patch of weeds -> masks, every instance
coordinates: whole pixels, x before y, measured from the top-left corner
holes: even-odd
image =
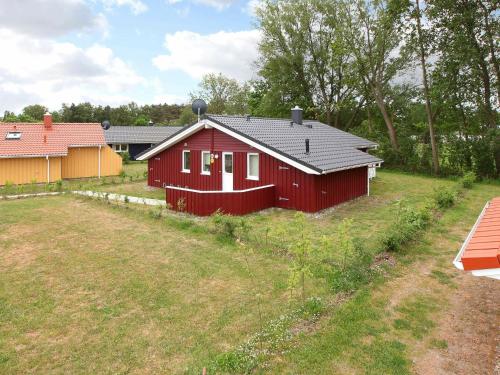
[[[441,188],[439,189],[435,189],[434,192],[434,201],[437,207],[441,209],[445,209],[450,207],[453,206],[457,198],[457,193],[454,191],[450,189]]]
[[[1,353],[0,351],[0,364],[2,364],[8,362],[10,359],[10,357],[4,353]]]
[[[312,297],[307,300],[300,308],[283,315],[276,319],[269,322],[263,329],[237,348],[233,350],[217,355],[208,367],[208,373],[228,373],[249,374],[262,363],[266,361],[272,355],[286,351],[290,344],[293,336],[291,329],[293,325],[301,321],[314,321],[321,315],[325,307],[323,302],[320,298]]]
[[[463,188],[467,189],[471,189],[476,181],[477,181],[477,177],[474,172],[470,171],[464,174],[461,180],[461,184]]]
[[[437,339],[433,338],[430,342],[430,346],[431,348],[442,349],[446,349],[448,348],[448,344],[446,340],[441,339]]]
[[[211,217],[211,221],[213,226],[214,232],[218,234],[222,237],[230,240],[243,239],[248,239],[248,234],[251,228],[248,220],[244,217],[237,217],[229,215],[224,214],[217,210]]]
[[[367,361],[362,361],[365,368],[365,374],[371,374],[375,375],[382,374],[390,374],[399,375],[410,374],[409,367],[409,362],[406,358],[406,345],[396,340],[387,341],[377,337],[372,343],[364,347],[363,350],[367,357]]]
[[[405,330],[410,332],[415,339],[422,339],[435,325],[434,321],[432,320],[431,313],[436,311],[438,307],[437,301],[435,299],[423,296],[418,296],[411,299],[404,301],[403,305],[397,308],[397,310],[400,314],[401,318],[394,320],[394,327],[398,330]]]
[[[415,239],[420,231],[426,228],[429,224],[431,220],[431,213],[428,207],[418,210],[409,206],[402,201],[398,201],[397,204],[396,220],[388,229],[382,239],[383,250],[392,251],[397,251],[401,249],[403,245]]]
[[[455,286],[455,284],[452,279],[453,277],[446,273],[438,270],[432,270],[430,276],[437,280],[442,284],[448,285],[451,286]]]

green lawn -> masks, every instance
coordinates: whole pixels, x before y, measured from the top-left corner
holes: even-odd
[[[52,197],[0,202],[0,373],[194,373],[221,354],[236,348],[270,321],[295,309],[300,303],[287,290],[289,259],[286,255],[245,248],[216,236],[208,229],[210,222],[203,219],[177,217],[155,218],[144,207],[119,206],[68,196]],[[419,296],[403,301],[400,309],[387,318],[384,307],[388,297],[381,292],[384,279],[361,291],[341,308],[329,311],[315,326],[294,338],[293,349],[272,359],[261,371],[265,373],[333,373],[345,367],[347,373],[363,372],[376,373],[405,373],[408,369],[407,349],[403,337],[411,337],[413,326],[420,333],[422,322],[414,322],[415,317],[431,315],[435,310],[421,310]],[[307,216],[308,229],[319,235],[334,233],[343,218],[353,218],[353,231],[371,247],[375,246],[375,240],[394,220],[394,202],[403,198],[416,205],[422,205],[435,188],[450,186],[456,182],[382,171],[372,185],[371,196],[361,198],[320,214]],[[457,208],[444,215],[440,233],[432,232],[416,253],[420,257],[430,256],[438,236],[460,225],[461,233],[471,225],[486,200],[500,193],[499,185],[477,185]],[[268,229],[293,220],[293,211],[271,210],[247,216],[257,242]],[[117,192],[155,194],[145,188],[145,181],[104,185],[97,183],[95,189]],[[308,293],[328,300],[334,297],[323,282],[308,279]],[[454,234],[453,247],[446,255],[449,261],[461,237]],[[433,272],[436,284],[447,276]],[[403,259],[400,266],[403,271],[408,267]],[[136,168],[144,168],[144,164],[132,165]]]

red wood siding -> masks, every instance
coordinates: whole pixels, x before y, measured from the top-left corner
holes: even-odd
[[[222,190],[222,152],[233,152],[233,184],[234,190],[242,190],[271,184],[275,185],[273,206],[310,212],[314,212],[362,195],[367,194],[367,168],[363,167],[324,175],[311,175],[307,174],[224,133],[214,129],[204,129],[162,152],[149,160],[149,172],[148,183],[152,186],[173,186],[206,191],[217,191]],[[247,179],[247,152],[259,153],[259,181]],[[219,156],[212,165],[210,175],[201,175],[201,151],[209,151]],[[189,150],[191,154],[191,173],[182,173],[182,150]],[[226,195],[235,193],[221,193]],[[172,201],[177,201],[173,196]]]
[[[242,215],[272,207],[274,204],[274,186],[270,186],[261,189],[243,192],[239,192],[203,193],[167,188],[166,198],[172,209],[179,211],[180,210],[202,216],[208,216],[219,210],[225,213],[236,215]],[[180,200],[183,204],[179,205]]]
[[[367,194],[368,172],[367,167],[361,167],[318,176],[316,176],[317,202],[316,211],[324,209],[341,203]]]

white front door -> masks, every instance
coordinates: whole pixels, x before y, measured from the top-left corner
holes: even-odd
[[[233,189],[233,154],[228,152],[226,153],[222,153],[222,190],[225,191],[232,191]]]

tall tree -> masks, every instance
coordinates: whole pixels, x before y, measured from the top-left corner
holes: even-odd
[[[394,122],[386,102],[387,91],[390,81],[403,67],[404,61],[398,53],[401,41],[401,35],[399,31],[405,2],[398,0],[375,0],[371,1],[363,0],[357,0],[353,2],[345,0],[343,4],[344,16],[346,20],[345,40],[353,54],[361,83],[372,96],[383,117],[392,147],[395,151],[399,150],[398,140]]]
[[[199,86],[199,90],[190,94],[192,100],[199,98],[203,99],[207,102],[209,112],[217,114],[243,114],[248,113],[248,97],[249,89],[247,83],[241,84],[236,80],[225,76],[220,73],[216,74],[211,73],[203,76]]]
[[[429,53],[429,42],[430,36],[429,30],[425,30],[422,26],[423,13],[420,6],[420,0],[415,0],[415,5],[413,10],[411,13],[415,20],[416,30],[415,37],[413,41],[416,45],[416,52],[420,60],[422,75],[423,91],[425,102],[425,106],[429,131],[429,135],[432,153],[433,169],[435,174],[439,174],[439,168],[440,170],[439,162],[438,145],[436,140],[434,120],[434,115],[432,111],[431,96],[429,86],[429,80],[427,70],[427,60]]]
[[[43,120],[43,115],[48,111],[47,107],[46,107],[42,105],[37,104],[33,105],[30,105],[23,108],[22,113],[22,114],[31,118],[37,121],[39,121]]]
[[[341,110],[352,105],[355,94],[354,75],[351,52],[342,36],[343,20],[339,11],[339,0],[293,0],[275,1],[267,0],[257,9],[257,17],[263,36],[260,46],[261,57],[260,62],[260,73],[267,82],[270,88],[264,99],[273,102],[270,106],[281,105],[287,115],[291,106],[296,104],[324,118],[329,125],[340,126]]]

